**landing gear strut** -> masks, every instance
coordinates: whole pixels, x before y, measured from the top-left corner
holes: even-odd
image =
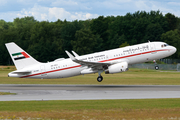
[[[100,82],[103,80],[103,76],[102,78],[101,74],[103,71],[104,70],[99,70],[98,72],[99,76],[97,77],[97,81]]]

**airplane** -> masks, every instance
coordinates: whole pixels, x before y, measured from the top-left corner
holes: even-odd
[[[90,54],[79,56],[76,52],[72,51],[73,55],[67,51],[65,51],[69,57],[68,59],[62,58],[56,59],[55,61],[44,63],[42,63],[36,60],[26,52],[13,42],[5,44],[12,59],[15,65],[17,70],[13,71],[8,74],[9,77],[28,78],[52,79],[55,78],[63,78],[75,76],[80,75],[95,73],[98,73],[97,81],[100,82],[104,79],[101,75],[101,73],[105,71],[105,74],[111,74],[124,72],[128,70],[128,65],[146,62],[155,60],[167,57],[175,53],[176,52],[176,48],[167,44],[168,43],[162,42],[149,42],[120,48],[98,52]]]

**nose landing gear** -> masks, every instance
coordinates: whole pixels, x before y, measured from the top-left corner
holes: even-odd
[[[104,79],[103,78],[102,76],[98,76],[97,81],[100,82]]]
[[[153,61],[155,65],[155,70],[158,70],[159,68],[159,67],[156,62],[156,60],[153,60]]]
[[[155,66],[155,70],[158,70],[159,68],[159,66]]]

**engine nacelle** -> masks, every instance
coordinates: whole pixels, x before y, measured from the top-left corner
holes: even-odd
[[[117,73],[124,72],[128,70],[128,63],[126,62],[122,62],[120,63],[114,64],[110,66],[109,66],[107,70],[105,70],[105,74],[110,74]]]

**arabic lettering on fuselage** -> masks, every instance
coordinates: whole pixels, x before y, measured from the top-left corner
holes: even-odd
[[[123,50],[123,54],[125,52],[129,52],[127,53],[131,52],[144,51],[145,51],[149,50],[149,46],[147,45],[143,45],[145,46],[139,46],[135,48],[130,48]]]
[[[125,48],[122,52],[124,53],[128,52],[129,53],[133,53],[142,51],[146,51],[149,50],[149,46],[147,45],[142,45],[144,46],[139,46],[132,48],[128,48],[130,47]],[[102,55],[90,56],[86,58],[85,58],[78,59],[83,61],[97,59],[105,58],[105,56],[103,53]]]

